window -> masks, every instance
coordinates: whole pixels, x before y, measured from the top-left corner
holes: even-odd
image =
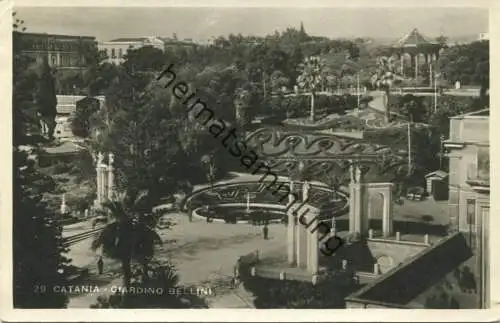
[[[51,58],[52,66],[56,66],[57,64],[57,57],[54,55],[52,55]]]
[[[490,168],[489,147],[478,147],[477,164],[478,174],[477,174],[479,178],[487,178],[489,179]]]
[[[112,59],[116,58],[115,50],[113,47],[111,50],[111,58],[114,58]]]
[[[122,58],[123,56],[123,52],[121,48],[119,49],[118,58]]]
[[[467,224],[470,225],[475,225],[475,208],[476,204],[474,199],[467,199]]]

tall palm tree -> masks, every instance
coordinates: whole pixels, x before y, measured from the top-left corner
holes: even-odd
[[[393,84],[404,79],[396,73],[395,57],[389,57],[383,56],[378,58],[377,63],[377,69],[376,73],[372,76],[371,81],[374,86],[379,89],[383,90],[385,93],[384,101],[385,119],[387,123],[390,121],[390,113],[389,102],[391,89]]]
[[[322,72],[324,68],[324,63],[322,59],[316,56],[310,56],[312,57],[305,58],[304,62],[299,65],[299,70],[300,74],[297,79],[297,82],[300,87],[305,89],[311,93],[311,104],[310,117],[311,121],[315,122],[315,105],[314,107],[315,94],[321,86],[322,82]]]
[[[156,244],[161,243],[161,239],[155,229],[162,211],[153,212],[146,192],[139,192],[137,193],[123,194],[118,194],[114,200],[110,200],[104,203],[105,216],[98,217],[95,221],[106,224],[103,229],[92,242],[91,249],[95,250],[102,248],[103,253],[113,259],[121,260],[123,274],[123,283],[126,288],[130,287],[132,273],[131,268],[133,259],[143,265],[144,271],[144,275],[147,276],[147,265],[151,260],[153,256]]]

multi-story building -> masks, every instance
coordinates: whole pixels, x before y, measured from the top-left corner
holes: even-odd
[[[489,40],[489,33],[480,33],[478,39],[479,40]]]
[[[85,36],[79,36],[61,35],[42,33],[20,33],[21,47],[22,52],[28,56],[32,57],[39,62],[46,58],[51,67],[58,69],[80,69],[86,67],[86,54],[95,49],[96,45],[95,37]]]
[[[179,49],[184,49],[188,51],[192,50],[198,46],[198,44],[194,43],[192,39],[188,39],[180,40],[175,39],[166,37],[162,37],[164,38],[160,38],[164,41],[164,48],[165,52],[173,51]]]
[[[107,61],[116,64],[120,64],[124,61],[124,57],[129,49],[136,49],[147,46],[151,46],[158,49],[164,51],[165,47],[164,41],[158,37],[150,36],[151,37],[127,38],[119,38],[104,42],[99,42],[98,47],[99,51],[104,52],[107,57]]]
[[[479,292],[482,306],[486,308],[489,301],[489,291],[488,287],[489,277],[488,267],[489,263],[489,248],[488,244],[490,196],[489,167],[489,108],[459,116],[452,117],[450,121],[450,138],[445,141],[444,145],[448,152],[449,164],[449,201],[450,223],[453,229],[463,232],[468,238],[471,248],[477,258],[477,275],[479,279]]]

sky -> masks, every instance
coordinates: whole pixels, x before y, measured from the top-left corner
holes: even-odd
[[[416,27],[423,35],[432,38],[443,35],[451,38],[474,35],[488,31],[488,9],[472,8],[324,8],[259,8],[161,7],[111,8],[100,7],[21,7],[14,9],[24,21],[28,32],[42,32],[60,34],[94,36],[101,42],[121,37],[160,36],[169,37],[176,33],[178,38],[191,38],[198,41],[232,33],[236,34],[264,36],[278,30],[284,30],[288,27],[299,27],[302,21],[307,32],[311,35],[335,38],[367,37],[389,39],[402,37]]]

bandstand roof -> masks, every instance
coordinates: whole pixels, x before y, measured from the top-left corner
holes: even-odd
[[[436,42],[430,41],[425,37],[415,28],[409,33],[397,41],[393,47],[403,48],[410,47],[417,47],[423,45],[428,45],[437,44]]]

